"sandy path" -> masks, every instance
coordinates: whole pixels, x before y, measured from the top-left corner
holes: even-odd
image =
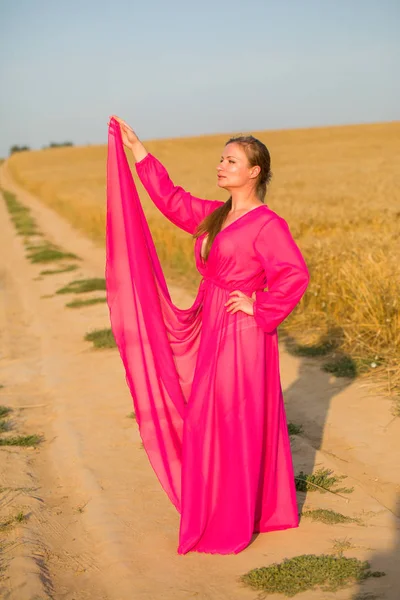
[[[30,515],[26,523],[13,528],[7,539],[16,542],[6,550],[7,578],[0,589],[4,598],[23,600],[35,598],[117,600],[178,599],[231,600],[256,598],[256,594],[238,584],[238,576],[250,569],[298,554],[331,552],[333,538],[350,538],[354,547],[345,554],[372,561],[372,568],[387,571],[387,577],[367,583],[362,589],[382,592],[385,599],[396,598],[395,550],[399,548],[399,473],[396,457],[400,437],[399,420],[392,421],[389,401],[372,396],[359,384],[334,379],[319,370],[318,362],[291,357],[282,350],[281,368],[289,419],[304,426],[306,436],[294,438],[293,445],[296,472],[323,465],[350,477],[345,483],[356,487],[348,503],[330,494],[299,494],[299,501],[310,507],[330,508],[351,516],[362,516],[367,527],[350,524],[331,527],[303,519],[298,530],[257,536],[252,544],[238,556],[180,555],[176,553],[179,516],[159,485],[141,446],[136,423],[126,417],[133,409],[117,350],[95,351],[82,338],[88,330],[109,325],[107,306],[99,305],[73,310],[65,308],[66,296],[46,297],[75,277],[104,276],[104,253],[31,195],[15,187],[4,164],[0,176],[2,186],[18,193],[19,200],[30,207],[45,236],[83,258],[79,271],[37,278],[42,266],[31,265],[25,258],[23,245],[8,218],[4,204],[0,202],[1,350],[2,374],[0,403],[16,408],[13,415],[17,432],[45,434],[45,442],[36,450],[1,450],[2,486],[31,487],[34,491],[7,491],[0,504],[1,516],[25,506]],[[336,594],[308,593],[300,597],[353,599],[356,587]],[[176,303],[186,307],[193,301],[182,290],[170,288]],[[30,404],[37,407],[17,409]]]

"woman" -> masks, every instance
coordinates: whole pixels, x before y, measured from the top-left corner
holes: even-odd
[[[264,203],[267,185],[271,176],[269,151],[261,142],[251,136],[231,139],[226,145],[217,168],[218,186],[231,193],[226,202],[199,199],[172,183],[163,165],[147,151],[131,128],[115,115],[109,122],[107,244],[107,295],[113,332],[123,360],[144,447],[161,484],[180,514],[179,555],[192,551],[224,554],[240,552],[248,545],[254,533],[297,527],[298,521],[293,468],[280,380],[277,328],[299,302],[309,283],[308,269],[285,221]],[[170,221],[195,237],[194,255],[197,268],[203,277],[194,303],[189,309],[181,310],[172,303],[124,151],[124,146],[134,153],[137,174],[153,202]]]

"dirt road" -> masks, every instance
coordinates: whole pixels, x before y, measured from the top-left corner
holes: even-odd
[[[395,552],[399,550],[400,475],[397,460],[400,436],[400,419],[392,420],[389,400],[372,396],[359,382],[335,379],[322,372],[315,360],[294,358],[281,350],[281,369],[289,420],[304,426],[304,435],[292,437],[296,472],[323,466],[348,476],[344,483],[355,488],[348,502],[331,494],[299,494],[300,504],[310,508],[328,508],[362,520],[363,526],[353,523],[332,526],[303,519],[298,530],[259,535],[239,556],[176,554],[179,516],[161,488],[142,449],[136,423],[127,416],[134,410],[117,350],[94,351],[84,337],[89,330],[110,326],[106,304],[68,310],[65,295],[55,295],[56,290],[73,279],[104,276],[104,252],[74,230],[61,218],[13,183],[4,164],[0,173],[0,185],[17,193],[19,200],[29,207],[46,238],[81,256],[79,271],[39,277],[44,265],[33,265],[27,260],[22,240],[15,232],[4,203],[0,198],[0,306],[1,348],[0,405],[10,406],[14,433],[38,433],[45,437],[36,450],[8,447],[0,448],[1,474],[0,520],[23,510],[27,519],[5,531],[0,586],[1,597],[13,600],[85,600],[243,600],[256,598],[256,594],[239,583],[237,577],[251,569],[299,554],[332,552],[333,539],[350,539],[352,547],[344,554],[371,561],[372,569],[386,571],[386,577],[363,584],[362,591],[378,592],[386,600],[397,598]],[[336,593],[309,592],[299,598],[344,600],[356,597],[358,586]],[[170,288],[176,303],[188,307],[192,300],[183,290]]]

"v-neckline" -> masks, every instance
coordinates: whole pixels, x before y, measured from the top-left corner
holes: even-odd
[[[264,204],[262,204],[248,211],[241,216],[236,219],[225,227],[219,231],[218,235],[222,233],[227,229],[246,216],[251,213],[262,207],[263,207],[267,206]]]
[[[225,230],[232,226],[250,213],[251,213],[262,207],[268,206],[264,204],[258,206],[253,209],[251,209],[243,215],[234,221],[229,224],[218,232],[214,239],[214,243],[218,235],[222,234]],[[200,252],[200,260],[204,265],[206,261],[204,259],[202,255],[202,248],[204,240],[208,237],[207,231],[202,237],[198,239],[202,239],[201,240],[199,252]]]

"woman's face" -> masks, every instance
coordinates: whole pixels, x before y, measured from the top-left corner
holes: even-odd
[[[217,167],[217,172],[218,186],[225,189],[230,190],[234,188],[239,188],[254,184],[254,179],[260,171],[260,166],[252,167],[250,166],[245,152],[241,145],[234,143],[228,143],[225,147],[218,166]]]

